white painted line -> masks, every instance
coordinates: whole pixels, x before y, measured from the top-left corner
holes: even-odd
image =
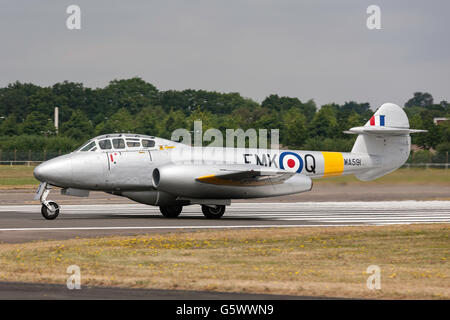
[[[446,221],[450,222],[450,218],[436,217],[409,217],[405,218],[399,217],[382,217],[370,218],[372,217],[365,218],[349,217],[337,218],[333,217],[325,218],[311,218],[307,219],[291,218],[280,218],[274,217],[269,220],[281,220],[288,221],[303,220],[310,221],[308,220],[325,221],[331,222],[348,221],[353,221],[355,222],[360,221],[364,222],[379,221],[427,221],[431,220]]]
[[[325,209],[334,211],[339,210],[367,210],[376,211],[389,209],[404,210],[410,209],[415,210],[420,209],[424,210],[437,209],[450,209],[450,201],[444,201],[438,200],[434,201],[419,201],[409,200],[407,201],[385,201],[363,202],[309,202],[269,203],[234,203],[228,208],[231,210],[254,209],[263,209],[267,210],[267,207],[276,208],[290,208],[300,210],[321,210]],[[73,209],[78,209],[82,210],[88,208],[95,210],[139,209],[146,210],[158,210],[157,208],[141,204],[102,204],[66,205],[62,204],[61,207]],[[5,206],[0,206],[0,211],[22,210],[28,210],[32,208],[40,208],[40,205],[9,205]],[[197,211],[198,207],[194,206],[191,209]],[[186,209],[191,210],[188,206]]]
[[[375,226],[384,225],[385,223],[374,223],[376,224],[361,224],[357,225],[343,224],[315,224],[307,225],[303,224],[299,225],[225,225],[217,226],[219,225],[209,226],[204,225],[200,226],[159,226],[137,227],[68,227],[42,228],[8,228],[0,229],[0,232],[5,231],[57,231],[80,230],[132,230],[153,229],[157,230],[162,229],[224,229],[247,228],[287,228],[300,227],[304,228],[311,227],[352,227],[371,226]],[[391,223],[387,223],[386,224],[405,224],[405,223]],[[412,223],[406,223],[407,225]]]
[[[199,226],[158,226],[136,227],[75,227],[66,227],[44,228],[10,228],[0,229],[0,233],[2,231],[53,231],[76,230],[128,230],[151,229],[212,229],[253,228],[278,228],[301,227],[313,227],[336,226],[355,226],[353,225],[325,225],[319,224],[321,225],[239,225],[205,226],[207,225]]]

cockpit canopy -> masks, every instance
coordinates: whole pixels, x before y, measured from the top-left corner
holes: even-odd
[[[173,145],[174,142],[167,140],[150,136],[134,134],[109,134],[96,137],[88,141],[74,152],[93,151],[110,151],[115,150],[119,151],[134,150],[149,150],[158,148],[161,146]]]

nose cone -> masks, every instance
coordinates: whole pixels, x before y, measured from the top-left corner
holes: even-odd
[[[34,170],[34,175],[36,179],[42,182],[45,181],[53,185],[62,187],[67,186],[71,183],[72,179],[72,165],[70,155],[65,155],[47,161],[37,166]]]

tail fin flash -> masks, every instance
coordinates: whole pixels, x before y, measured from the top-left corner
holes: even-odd
[[[385,103],[380,107],[364,126],[352,128],[345,133],[358,134],[358,136],[351,152],[361,154],[368,154],[379,164],[377,167],[356,175],[358,179],[366,181],[375,179],[391,172],[403,165],[409,157],[411,142],[410,133],[425,132],[427,130],[415,130],[409,128],[409,122],[407,116],[402,108],[392,103]]]
[[[398,106],[392,103],[385,103],[378,109],[372,117],[365,125],[365,127],[383,127],[404,128],[409,129],[409,122],[407,117],[404,111]]]

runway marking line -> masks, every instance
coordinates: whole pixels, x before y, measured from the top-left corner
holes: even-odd
[[[45,228],[10,228],[0,229],[0,231],[51,231],[74,230],[124,230],[131,229],[129,230],[150,229],[211,229],[252,228],[272,228],[295,227],[303,227],[336,226],[356,226],[354,225],[324,225],[320,224],[318,225],[249,225],[213,226],[157,226],[137,227],[139,226],[131,227],[67,227]]]
[[[357,227],[366,226],[364,227],[377,226],[391,224],[414,224],[412,223],[395,223],[390,222],[386,223],[362,224],[355,225],[345,224],[318,224],[304,225],[306,224],[298,225],[247,225],[215,226],[164,226],[142,227],[78,227],[34,228],[8,228],[0,229],[0,233],[2,231],[53,231],[76,230],[131,230],[154,229],[222,229],[245,228],[291,228],[300,227],[304,228],[311,227]],[[426,224],[432,224],[431,222]]]

